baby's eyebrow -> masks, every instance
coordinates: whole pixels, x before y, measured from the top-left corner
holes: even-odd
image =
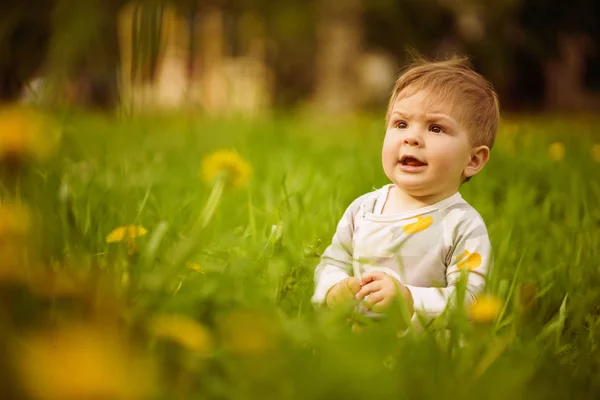
[[[420,118],[421,116],[425,119],[429,121],[434,120],[444,120],[449,122],[455,124],[456,122],[452,117],[442,112],[435,111],[422,115],[423,114],[418,115]],[[401,110],[394,110],[391,114],[391,116],[398,116],[402,118],[411,119],[416,118],[417,115]]]
[[[445,120],[452,123],[456,123],[456,121],[450,116],[446,114],[440,113],[429,113],[425,115],[425,116],[427,120]]]
[[[404,118],[411,119],[415,116],[414,115],[408,112],[406,112],[399,110],[394,110],[391,115],[396,115]]]

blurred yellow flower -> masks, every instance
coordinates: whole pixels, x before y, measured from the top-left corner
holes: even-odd
[[[600,143],[597,143],[592,146],[591,152],[592,158],[595,162],[600,163]]]
[[[175,342],[190,350],[201,353],[209,353],[213,346],[213,342],[210,332],[207,328],[195,321],[183,315],[160,315],[155,317],[151,320],[149,328],[152,334],[157,337],[167,339]]]
[[[197,263],[193,262],[189,262],[188,264],[187,262],[187,268],[188,268],[193,271],[197,272],[200,274],[205,274],[206,272],[205,268],[204,268]]]
[[[221,329],[224,344],[227,349],[235,354],[244,355],[260,355],[275,349],[279,344],[280,332],[274,320],[266,315],[256,311],[244,310],[237,310],[226,316],[222,322]]]
[[[140,358],[114,331],[90,326],[71,326],[48,332],[32,334],[22,339],[14,347],[14,362],[23,388],[32,400],[89,399],[111,398],[121,400],[138,399],[148,395],[152,388],[154,373],[153,366]]]
[[[550,144],[549,151],[549,155],[552,160],[556,161],[560,161],[564,159],[565,153],[565,147],[562,143],[558,142],[557,142]]]
[[[48,273],[36,277],[32,282],[31,288],[33,292],[39,296],[52,298],[57,297],[73,297],[82,295],[85,291],[81,282],[66,274],[62,271],[58,272]]]
[[[140,225],[137,226],[133,225],[126,226],[122,226],[115,229],[108,234],[106,238],[106,243],[112,243],[125,242],[127,245],[129,255],[133,255],[133,254],[138,252],[139,248],[136,242],[135,238],[144,236],[148,233],[147,229]]]
[[[237,151],[231,150],[221,150],[213,153],[204,158],[201,168],[201,174],[204,180],[209,184],[213,184],[216,179],[225,173],[227,181],[227,186],[236,188],[240,188],[245,186],[250,178],[252,173],[251,166],[241,157]]]
[[[21,159],[27,157],[33,157],[39,159],[43,159],[50,155],[60,139],[61,134],[60,129],[53,119],[27,106],[19,105],[10,105],[8,106],[0,107],[0,158]]]
[[[31,226],[31,220],[29,212],[27,208],[20,204],[0,204],[0,237],[5,237],[9,236],[14,237],[21,237],[26,235],[29,233]]]
[[[129,240],[144,236],[149,232],[142,226],[129,225],[127,226],[122,226],[115,229],[108,234],[106,238],[106,243],[114,243],[121,242],[125,240]]]
[[[498,297],[491,295],[480,295],[476,301],[470,304],[468,314],[471,320],[478,323],[489,323],[494,321],[502,309],[502,301]]]
[[[24,281],[29,273],[27,271],[28,249],[29,242],[25,239],[31,230],[31,220],[29,211],[24,205],[10,203],[0,204],[0,281]]]
[[[27,263],[27,248],[24,244],[9,240],[0,239],[0,281],[5,282],[14,282],[27,283],[28,279]]]

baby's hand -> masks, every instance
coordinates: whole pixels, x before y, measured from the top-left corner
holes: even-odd
[[[400,294],[407,303],[411,315],[413,311],[413,300],[409,289],[393,277],[383,272],[377,271],[363,273],[360,291],[356,294],[356,298],[360,300],[364,299],[368,294],[369,298],[365,303],[365,307],[370,310],[374,308],[380,309],[389,306],[393,301],[396,296]]]
[[[334,307],[338,305],[349,301],[353,299],[360,289],[361,283],[357,278],[353,277],[349,277],[338,283],[331,288],[327,294],[326,298],[326,302],[328,307]]]

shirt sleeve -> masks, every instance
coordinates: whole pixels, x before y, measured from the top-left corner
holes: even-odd
[[[477,216],[461,223],[457,226],[454,236],[454,243],[447,256],[447,263],[446,276],[447,286],[442,288],[434,287],[420,287],[407,285],[413,298],[415,314],[412,321],[417,319],[419,314],[428,321],[442,314],[451,302],[456,300],[456,289],[463,271],[465,271],[466,282],[465,305],[474,300],[484,290],[487,277],[493,265],[493,261],[491,245],[484,222],[478,214]]]
[[[315,290],[311,301],[315,306],[322,305],[325,301],[328,291],[336,284],[353,275],[353,249],[352,249],[354,229],[354,218],[360,207],[362,196],[357,199],[347,208],[338,224],[331,243],[325,250],[321,257],[321,259],[314,272]]]

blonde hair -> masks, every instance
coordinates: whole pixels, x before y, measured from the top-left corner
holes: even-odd
[[[491,83],[482,76],[473,70],[467,58],[461,57],[455,57],[444,61],[428,61],[422,58],[415,58],[414,62],[410,64],[398,78],[389,101],[386,117],[386,127],[389,122],[390,113],[395,103],[401,98],[410,96],[421,90],[427,90],[429,94],[428,103],[434,103],[443,102],[451,106],[453,114],[457,115],[461,125],[468,132],[472,146],[486,145],[491,149],[494,143],[500,117],[498,97]]]

